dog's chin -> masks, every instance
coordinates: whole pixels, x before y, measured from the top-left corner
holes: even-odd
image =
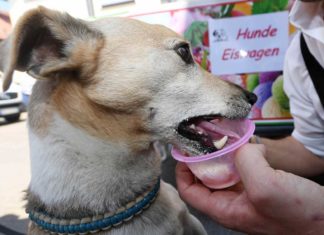
[[[192,141],[185,138],[180,135],[178,135],[177,141],[173,144],[175,148],[176,148],[181,151],[183,155],[188,156],[197,156],[205,154],[206,152],[200,145],[200,144],[195,141]]]

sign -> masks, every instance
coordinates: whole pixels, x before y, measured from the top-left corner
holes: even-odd
[[[150,23],[163,24],[180,34],[191,43],[192,54],[196,62],[204,69],[215,74],[220,78],[238,85],[258,96],[258,101],[253,106],[249,117],[258,124],[263,125],[287,126],[292,127],[293,120],[289,111],[289,100],[283,89],[283,74],[284,56],[289,43],[296,34],[296,29],[288,22],[288,12],[291,6],[291,1],[285,0],[276,1],[272,0],[255,0],[237,1],[221,0],[217,1],[207,0],[200,0],[199,5],[191,6],[191,2],[185,2],[189,6],[175,7],[174,3],[170,4],[171,9],[166,10],[160,9],[155,12],[139,14],[131,16]],[[178,4],[185,4],[181,0]]]
[[[288,11],[272,13],[231,18],[213,19],[209,19],[208,25],[210,49],[210,56],[212,73],[218,75],[272,71],[279,71],[283,69],[285,52],[288,45],[289,30],[288,19]]]

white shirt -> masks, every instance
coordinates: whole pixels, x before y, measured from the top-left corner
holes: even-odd
[[[305,65],[300,49],[300,33],[297,33],[290,45],[286,53],[284,69],[284,89],[290,99],[290,111],[294,118],[294,123],[295,127],[292,136],[304,145],[310,151],[319,156],[324,157],[324,110]],[[323,17],[324,13],[322,1],[309,3],[296,1],[290,13],[290,22],[304,33],[305,40],[310,51],[324,69],[324,24]]]

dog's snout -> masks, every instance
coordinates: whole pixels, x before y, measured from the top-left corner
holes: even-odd
[[[251,105],[255,104],[257,100],[257,96],[253,93],[251,92],[245,91],[245,95],[247,99],[248,103],[252,104]]]
[[[238,88],[242,95],[243,92],[243,96],[249,104],[254,105],[256,102],[258,98],[255,94],[244,89],[241,86],[234,84],[235,87]]]

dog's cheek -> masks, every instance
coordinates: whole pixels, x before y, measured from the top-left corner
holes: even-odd
[[[110,84],[107,78],[107,81],[103,81],[91,84],[85,88],[85,92],[87,96],[94,102],[98,104],[102,105],[116,111],[128,113],[133,112],[139,109],[144,107],[144,106],[151,97],[150,92],[143,88],[120,82],[120,84]]]

